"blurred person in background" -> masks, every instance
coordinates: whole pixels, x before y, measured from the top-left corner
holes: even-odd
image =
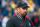
[[[8,12],[7,8],[8,4],[8,0],[2,0],[1,6],[2,4],[1,10],[4,16],[7,16]]]
[[[2,27],[2,21],[4,16],[3,15],[2,13],[0,16],[0,27]]]
[[[9,20],[12,15],[12,9],[9,5],[8,9],[6,6],[7,10],[6,8],[3,13],[4,13],[5,16],[4,17],[2,21],[2,27],[6,27],[6,24],[8,20]]]
[[[17,3],[16,5],[14,0],[12,0],[10,3],[10,5],[14,10],[15,8],[17,5]]]
[[[12,9],[10,5],[8,8],[9,13],[7,14],[10,16],[12,16]]]
[[[17,4],[17,0],[13,0],[10,2],[10,6],[12,7],[10,7],[12,11],[12,16],[13,16],[15,8],[16,8]]]
[[[4,16],[3,20],[2,21],[2,27],[6,27],[6,24],[8,20],[9,20],[11,16],[8,14],[8,16]]]
[[[3,8],[8,5],[9,0],[2,0],[1,5],[2,5],[2,9]]]
[[[40,14],[39,16],[39,27],[40,27]]]
[[[34,27],[38,27],[39,23],[39,17],[36,11],[36,9],[33,13],[33,15],[31,19],[33,23]]]

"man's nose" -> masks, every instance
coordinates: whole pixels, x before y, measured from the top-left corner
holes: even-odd
[[[24,11],[27,12],[27,10]]]

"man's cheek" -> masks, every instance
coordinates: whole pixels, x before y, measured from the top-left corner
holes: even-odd
[[[21,12],[23,15],[23,10]]]

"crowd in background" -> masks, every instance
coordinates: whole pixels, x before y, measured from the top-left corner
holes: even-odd
[[[6,24],[8,20],[9,20],[11,16],[13,16],[14,13],[15,15],[15,11],[14,10],[16,9],[17,5],[20,1],[24,1],[27,2],[30,8],[28,8],[28,13],[27,14],[31,20],[32,20],[35,27],[39,27],[38,26],[40,27],[40,0],[0,0],[0,27],[6,27]]]

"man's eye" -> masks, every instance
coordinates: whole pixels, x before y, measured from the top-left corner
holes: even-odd
[[[24,8],[24,10],[25,10],[25,9]]]
[[[26,10],[25,8],[24,10]]]

